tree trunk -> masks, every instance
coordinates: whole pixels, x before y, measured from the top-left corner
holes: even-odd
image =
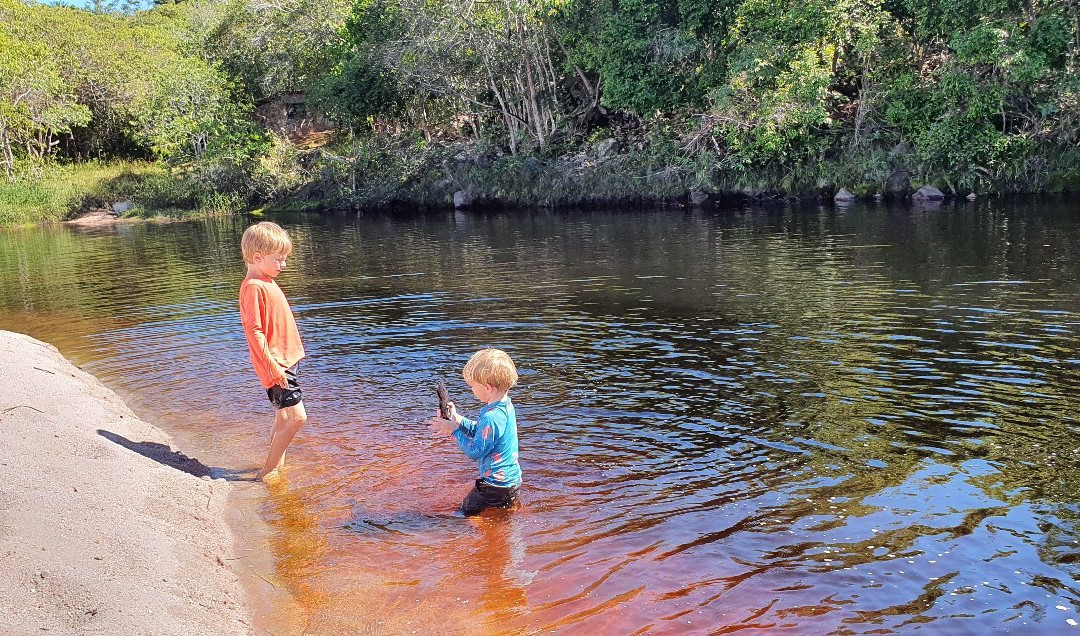
[[[486,59],[485,60],[485,66],[488,76],[490,86],[498,102],[508,131],[511,154],[516,156],[517,152],[516,126],[508,106],[503,98],[502,94],[497,85]]]
[[[9,182],[14,183],[14,162],[10,139],[5,121],[0,117],[0,163],[3,163],[5,172]]]
[[[542,149],[546,144],[544,130],[544,123],[541,119],[537,99],[537,93],[532,70],[532,61],[528,45],[525,38],[524,22],[520,15],[517,16],[519,45],[522,51],[527,89],[527,103],[529,114],[539,145]]]

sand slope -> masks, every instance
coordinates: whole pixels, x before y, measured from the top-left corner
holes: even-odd
[[[252,634],[243,590],[231,565],[235,559],[232,537],[225,520],[229,483],[200,478],[149,457],[176,458],[167,435],[135,417],[114,393],[67,361],[51,346],[24,335],[0,331],[0,631],[5,634],[76,633],[129,634]],[[194,461],[179,467],[197,474],[205,467]]]

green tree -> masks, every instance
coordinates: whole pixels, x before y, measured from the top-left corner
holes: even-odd
[[[569,67],[584,70],[602,88],[603,102],[608,107],[627,110],[641,116],[701,106],[709,90],[723,80],[727,31],[738,5],[735,0],[626,0],[596,3],[573,0],[559,3],[552,19],[566,47]]]
[[[390,62],[391,46],[404,35],[405,21],[398,4],[385,0],[357,0],[343,29],[342,44],[336,54],[338,62],[329,73],[313,81],[310,93],[313,104],[336,121],[351,126],[363,126],[377,117],[395,117],[401,114],[404,102],[398,70]]]
[[[0,161],[9,180],[14,180],[16,151],[23,151],[27,157],[39,161],[54,154],[59,135],[70,134],[72,127],[88,123],[90,116],[89,109],[78,102],[73,90],[62,76],[50,51],[42,43],[17,39],[4,26],[11,23],[4,19],[0,24]],[[0,15],[14,18],[20,7],[0,4]]]

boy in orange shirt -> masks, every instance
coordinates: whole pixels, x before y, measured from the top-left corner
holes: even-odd
[[[239,301],[241,318],[253,367],[271,402],[277,410],[270,436],[270,447],[264,464],[255,477],[260,481],[283,465],[286,450],[297,432],[308,418],[302,401],[302,393],[297,381],[298,363],[305,353],[292,311],[283,292],[274,280],[286,266],[286,259],[292,252],[292,243],[286,232],[274,222],[261,222],[247,228],[242,237],[241,248],[248,272],[240,288]]]

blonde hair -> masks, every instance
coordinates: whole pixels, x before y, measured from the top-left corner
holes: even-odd
[[[501,390],[507,390],[517,384],[518,376],[515,364],[509,356],[502,350],[489,348],[477,351],[466,364],[463,370],[463,376],[468,384],[485,384]]]
[[[285,230],[275,223],[267,221],[263,221],[250,226],[244,231],[241,242],[241,248],[245,262],[251,263],[255,253],[257,252],[267,255],[281,254],[287,256],[292,252],[292,242]]]

